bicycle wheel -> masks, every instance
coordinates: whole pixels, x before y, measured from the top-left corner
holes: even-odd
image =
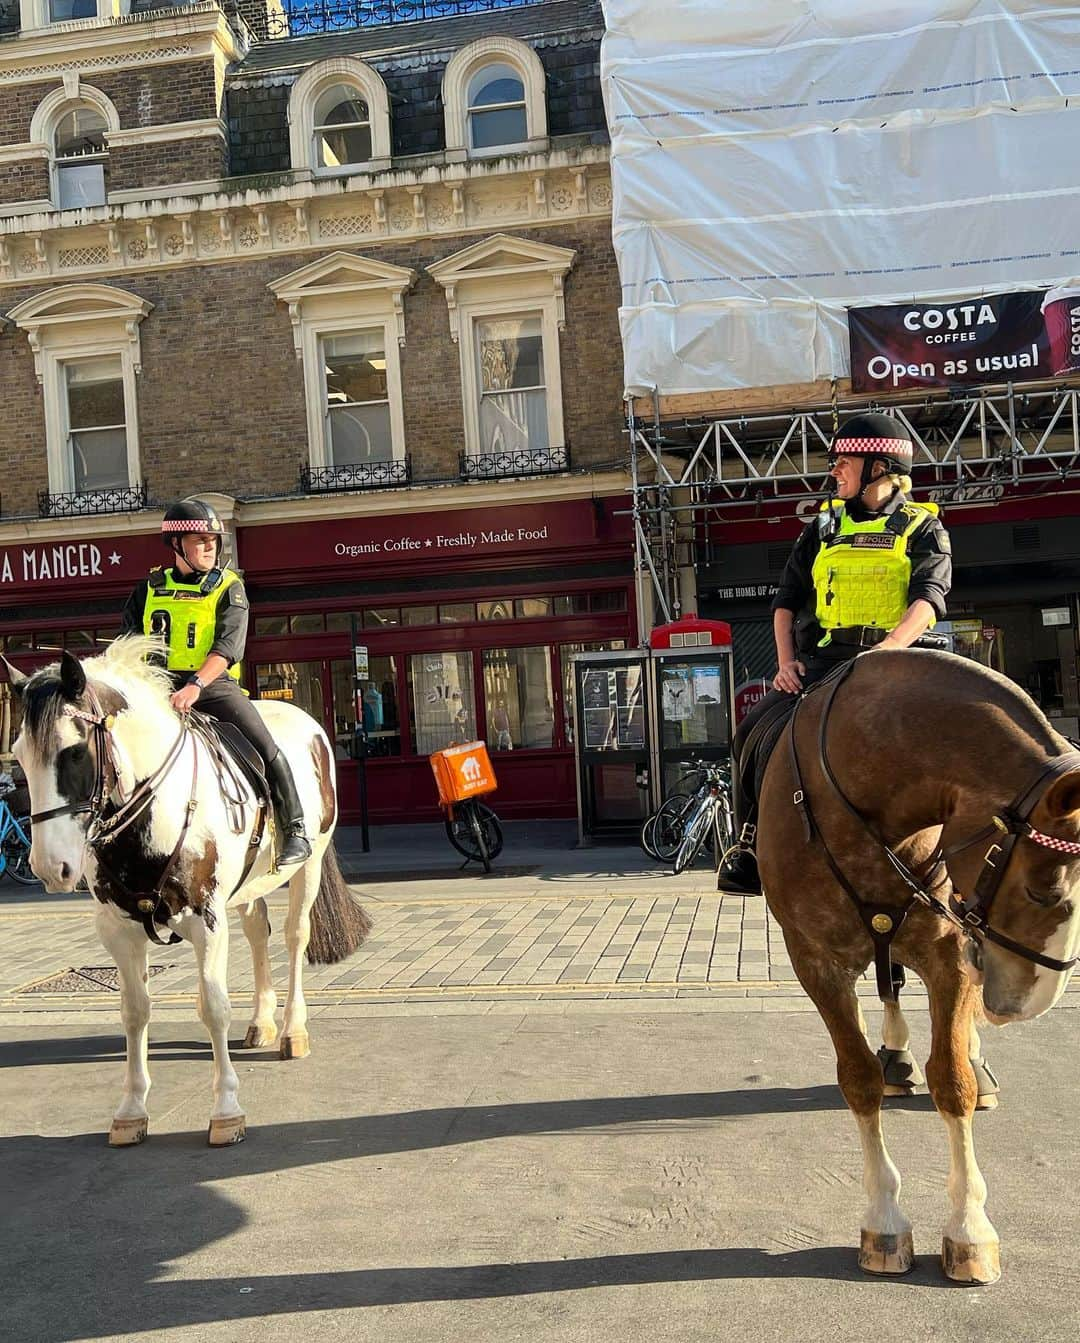
[[[33,884],[37,879],[30,868],[30,849],[13,837],[5,844],[3,856],[5,866],[0,870],[0,874],[9,875],[16,882],[20,884]]]
[[[672,862],[684,837],[686,822],[695,805],[695,797],[675,795],[666,799],[654,816],[650,838],[652,845],[651,854],[663,863]]]
[[[712,826],[712,811],[716,801],[709,795],[700,801],[698,807],[686,823],[683,837],[676,852],[673,865],[675,875],[679,875],[695,861]]]
[[[454,810],[445,822],[446,831],[452,845],[469,860],[484,862],[478,835],[482,837],[489,862],[498,856],[503,846],[503,836],[498,818],[491,808],[481,802],[470,800]],[[476,818],[476,829],[472,819],[474,813]]]

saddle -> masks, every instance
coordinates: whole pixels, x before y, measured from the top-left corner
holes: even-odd
[[[797,696],[793,695],[777,701],[762,715],[748,736],[737,764],[740,777],[740,784],[744,797],[756,804],[763,783],[765,772],[772,753],[799,701]]]
[[[189,714],[190,726],[199,734],[213,757],[225,800],[229,802],[233,800],[225,789],[232,771],[230,766],[237,766],[261,802],[270,803],[269,786],[262,757],[246,736],[235,725],[193,710]]]

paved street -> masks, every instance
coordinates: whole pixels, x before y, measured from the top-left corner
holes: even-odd
[[[369,856],[343,831],[342,860],[376,919],[372,942],[345,965],[312,970],[312,1057],[285,1065],[270,1051],[237,1055],[250,1138],[237,1149],[207,1150],[209,1050],[194,1018],[190,954],[183,946],[155,955],[151,1139],[139,1150],[111,1151],[103,1139],[121,1076],[117,1001],[80,900],[3,888],[1,1148],[4,1189],[5,1339],[291,1340],[316,1328],[323,1337],[403,1340],[655,1340],[822,1338],[983,1339],[989,1329],[1008,1340],[1072,1338],[1080,1294],[1070,1269],[1080,1221],[1059,1190],[1077,1158],[1074,992],[1044,1021],[987,1034],[986,1049],[1006,1089],[1001,1109],[978,1119],[979,1150],[1004,1248],[1006,1278],[996,1288],[969,1292],[945,1285],[935,1260],[945,1208],[945,1137],[924,1096],[892,1105],[886,1128],[915,1227],[918,1268],[900,1283],[867,1280],[854,1268],[862,1172],[856,1134],[835,1087],[833,1055],[823,1028],[796,986],[762,902],[719,899],[707,866],[674,880],[630,849],[574,850],[567,827],[511,827],[499,875],[458,877],[441,846],[418,830],[376,836]],[[250,978],[241,937],[231,974],[239,1028]],[[908,994],[916,1051],[924,1055],[929,1031],[919,992]],[[34,983],[75,968],[54,992],[32,991]],[[878,1013],[868,984],[866,1007],[874,1030]]]

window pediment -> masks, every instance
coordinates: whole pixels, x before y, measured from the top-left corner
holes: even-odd
[[[565,310],[563,294],[564,277],[573,265],[576,255],[575,250],[498,233],[426,267],[428,271],[445,291],[453,340],[459,339],[458,303],[474,299],[483,300],[499,296],[499,290],[511,280],[518,295],[555,299],[557,324],[561,330],[565,327]]]
[[[269,283],[268,287],[278,300],[287,304],[293,325],[295,350],[298,358],[302,358],[302,328],[304,322],[333,315],[371,315],[394,313],[399,346],[405,344],[404,294],[416,280],[418,274],[411,269],[338,251]]]
[[[81,332],[79,339],[91,345],[99,338],[113,341],[121,334],[131,346],[132,362],[136,372],[140,370],[139,323],[154,307],[149,301],[127,291],[100,284],[64,285],[33,296],[9,310],[7,315],[20,329],[26,332],[35,358],[35,367],[39,383],[43,377],[41,348],[55,338],[67,344],[76,332]]]

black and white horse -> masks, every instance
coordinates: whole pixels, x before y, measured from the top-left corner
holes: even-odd
[[[31,868],[51,892],[71,892],[84,876],[96,900],[97,932],[118,966],[127,1050],[126,1084],[108,1136],[113,1146],[142,1142],[147,1132],[149,991],[148,956],[153,943],[171,935],[192,943],[199,971],[198,1012],[211,1038],[214,1062],[210,1142],[217,1146],[243,1139],[246,1125],[227,1041],[231,1015],[226,976],[228,947],[227,908],[238,908],[254,959],[254,1010],[243,1045],[262,1048],[277,1040],[276,1006],[268,952],[270,928],[264,896],[288,880],[289,902],[285,928],[290,978],[279,1047],[282,1058],[299,1058],[310,1052],[301,972],[304,958],[330,964],[354,952],[368,932],[369,921],[341,877],[332,842],[338,812],[333,754],[325,733],[311,717],[290,703],[260,702],[257,707],[292,767],[314,851],[303,865],[278,871],[273,856],[273,828],[246,778],[170,707],[168,676],[147,660],[159,645],[142,637],[127,637],[84,664],[67,652],[62,661],[27,677],[6,663],[13,690],[22,702],[24,724],[13,749],[27,776],[34,813]]]

